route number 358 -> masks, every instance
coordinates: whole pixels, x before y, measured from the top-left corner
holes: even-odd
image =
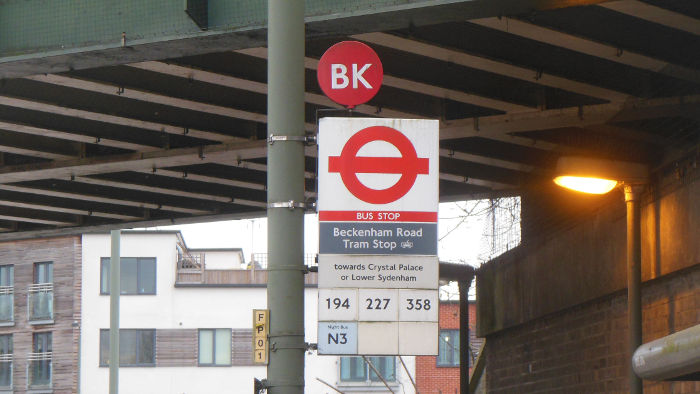
[[[406,299],[408,305],[406,307],[407,310],[430,310],[431,308],[431,304],[429,299],[414,298],[410,298]]]

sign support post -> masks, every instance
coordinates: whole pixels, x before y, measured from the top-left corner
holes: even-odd
[[[268,145],[267,165],[268,233],[268,277],[267,298],[269,313],[269,363],[267,369],[267,385],[269,394],[302,394],[304,390],[304,278],[303,254],[304,150],[304,56],[305,34],[303,0],[268,0],[268,135],[292,137]]]
[[[112,230],[111,235],[110,281],[110,346],[109,369],[109,394],[118,394],[119,368],[119,337],[120,315],[120,244],[121,230]]]

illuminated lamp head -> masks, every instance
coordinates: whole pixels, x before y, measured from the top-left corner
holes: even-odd
[[[557,185],[580,192],[592,194],[606,194],[621,183],[646,183],[648,179],[648,168],[643,164],[619,161],[570,156],[561,156],[558,161],[554,181]]]

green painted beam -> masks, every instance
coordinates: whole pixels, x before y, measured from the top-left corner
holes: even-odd
[[[122,38],[124,33],[127,46],[180,38],[207,36],[265,26],[267,22],[267,2],[263,0],[208,0],[208,31],[202,31],[185,11],[185,2],[169,0],[128,0],[124,1],[100,0],[83,1],[67,0],[46,1],[42,0],[11,0],[0,3],[0,58],[20,57],[35,53],[47,54],[69,52],[79,49],[104,48],[114,48],[122,46]],[[362,14],[428,6],[437,3],[451,3],[422,0],[335,0],[331,1],[307,0],[308,17],[321,20]]]
[[[208,30],[201,30],[185,11],[187,0],[126,0],[117,2],[110,0],[81,1],[77,0],[0,0],[0,79],[43,73],[51,73],[148,60],[155,60],[266,45],[267,0],[208,0]],[[537,10],[603,2],[605,0],[305,0],[307,38],[387,30],[489,16],[510,15]]]

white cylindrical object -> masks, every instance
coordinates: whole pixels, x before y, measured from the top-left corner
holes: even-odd
[[[651,380],[672,380],[696,373],[700,373],[700,324],[642,345],[636,350],[633,356],[633,363],[634,371],[640,378]]]

